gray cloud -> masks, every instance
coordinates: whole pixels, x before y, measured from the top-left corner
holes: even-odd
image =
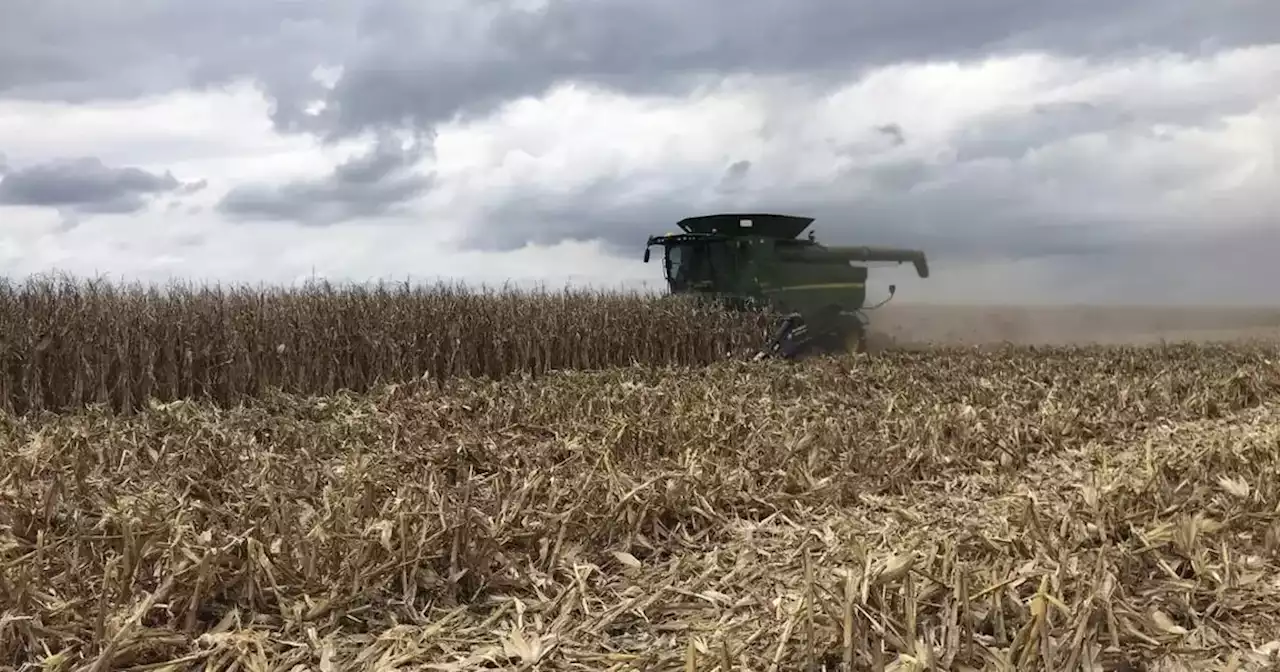
[[[928,249],[958,263],[1124,253],[1140,249],[1151,226],[1182,225],[1188,231],[1213,229],[1205,223],[1217,219],[1223,226],[1257,216],[1271,206],[1256,202],[1235,213],[1215,212],[1208,198],[1201,206],[1169,205],[1161,199],[1166,194],[1197,192],[1216,166],[1195,153],[1182,152],[1168,160],[1142,158],[1156,149],[1127,152],[1137,142],[1157,143],[1156,123],[1183,130],[1209,128],[1225,115],[1252,109],[1238,91],[1228,87],[1187,101],[1155,89],[1139,101],[1011,103],[965,127],[948,142],[933,146],[914,140],[911,127],[893,122],[870,128],[864,139],[837,146],[832,150],[849,164],[823,183],[795,184],[763,161],[739,160],[705,172],[668,171],[657,177],[647,171],[603,176],[574,194],[546,193],[518,186],[506,194],[490,196],[485,214],[462,242],[469,249],[510,250],[526,245],[601,238],[612,252],[633,255],[648,234],[670,230],[685,216],[710,212],[786,212],[817,217],[815,227],[828,243],[904,245]],[[801,118],[775,122],[774,144],[791,147],[810,119]],[[1098,136],[1119,151],[1101,155],[1073,142]],[[664,185],[641,201],[628,197],[637,183]],[[1190,243],[1194,234],[1179,234]]]
[[[901,146],[907,141],[900,125],[893,123],[877,126],[876,130],[883,135],[890,139],[893,146]]]
[[[193,87],[216,86],[248,75],[282,91],[295,93],[313,67],[341,58],[344,45],[354,38],[353,24],[362,2],[262,2],[255,0],[224,0],[215,4],[190,0],[106,4],[89,0],[10,0],[0,4],[0,96],[80,102],[108,99],[123,99]]]
[[[886,167],[850,172],[831,185],[788,192],[783,188],[737,197],[717,193],[709,197],[700,185],[680,184],[661,197],[630,203],[620,197],[628,185],[624,177],[600,181],[571,199],[531,194],[494,207],[464,242],[468,248],[501,251],[562,240],[587,240],[603,235],[608,251],[627,259],[640,259],[646,235],[676,232],[676,221],[690,215],[718,212],[779,212],[817,217],[811,228],[824,243],[902,246],[926,250],[934,272],[929,280],[919,280],[906,268],[874,273],[879,283],[897,282],[907,300],[976,302],[1033,301],[1101,303],[1272,303],[1277,274],[1271,260],[1280,241],[1273,218],[1227,215],[1216,217],[1204,210],[1181,212],[1155,204],[1145,209],[1106,203],[1115,196],[1103,191],[1104,174],[1092,183],[1083,175],[1068,175],[1072,191],[1095,192],[1078,207],[1036,200],[1033,186],[1018,183],[1019,168],[1009,159],[988,160],[953,170],[919,165],[920,179],[911,185],[847,196],[866,179],[878,179]],[[652,267],[651,279],[661,282],[661,269]],[[996,281],[986,277],[982,269],[989,269]],[[1147,227],[1154,222],[1160,227],[1153,233]]]
[[[762,187],[738,192],[708,191],[699,183],[674,184],[668,192],[640,203],[621,197],[628,187],[624,177],[604,179],[570,197],[533,192],[497,201],[461,243],[465,249],[506,251],[532,244],[552,244],[565,240],[602,240],[609,252],[635,257],[648,235],[677,231],[676,222],[686,216],[719,212],[778,212],[816,217],[812,228],[825,243],[909,246],[927,249],[957,263],[1063,256],[1082,256],[1134,246],[1132,223],[1121,216],[1106,218],[1085,212],[1055,211],[1024,196],[1015,196],[1018,187],[988,183],[989,172],[976,166],[968,172],[921,164],[903,164],[852,171],[821,187]],[[893,173],[915,167],[919,180],[894,183]],[[869,179],[881,186],[874,194],[862,189]]]
[[[306,224],[329,224],[353,218],[381,216],[398,212],[401,206],[428,191],[432,184],[432,176],[418,172],[418,164],[429,152],[431,145],[424,136],[406,144],[391,135],[382,135],[367,153],[356,156],[340,164],[329,174],[319,179],[299,180],[280,185],[252,184],[233,187],[216,206],[220,212],[238,220],[266,220],[291,221]]]
[[[678,92],[688,86],[735,73],[780,73],[846,77],[857,69],[910,60],[949,59],[1030,49],[1103,58],[1140,49],[1168,49],[1190,53],[1272,41],[1280,21],[1280,5],[1272,0],[1135,0],[1121,5],[1103,0],[1064,2],[1013,0],[949,3],[920,0],[887,3],[864,0],[818,0],[802,3],[750,0],[691,3],[675,0],[551,0],[534,12],[511,1],[336,0],[323,3],[240,1],[205,3],[189,0],[107,6],[90,0],[15,0],[0,4],[0,95],[81,101],[224,83],[243,76],[258,80],[276,103],[274,118],[280,128],[338,135],[409,124],[425,128],[460,113],[481,114],[514,97],[537,94],[559,81],[584,81],[632,92]],[[308,76],[314,67],[341,65],[345,70],[335,89],[328,93]],[[303,112],[318,97],[328,106],[319,116]]]
[[[1229,7],[1192,0],[1136,0],[1121,6],[1102,0],[1082,0],[1066,3],[995,0],[959,4],[917,0],[894,3],[840,0],[782,4],[769,0],[693,4],[676,0],[567,0],[551,3],[541,12],[500,11],[496,2],[455,18],[423,3],[381,2],[360,26],[367,46],[345,63],[347,70],[328,99],[328,109],[313,123],[350,131],[406,118],[424,126],[460,113],[483,113],[514,96],[535,95],[561,80],[587,82],[633,93],[674,92],[731,74],[801,74],[813,78],[846,77],[858,69],[906,61],[963,58],[1032,49],[1101,58],[1134,51],[1134,45],[1191,52],[1274,39],[1274,30],[1263,26],[1280,24],[1280,5],[1266,0],[1237,0]],[[298,122],[301,103],[281,98],[280,118]],[[453,39],[440,40],[445,25],[454,33]]]
[[[1086,101],[1051,105],[1034,105],[1027,108],[1013,108],[994,115],[964,130],[955,147],[958,160],[971,161],[985,158],[1016,159],[1039,146],[1089,133],[1142,132],[1153,123],[1159,123],[1159,118],[1144,118],[1140,122],[1132,111],[1122,108],[1105,108]]]
[[[1160,50],[1199,56],[1229,47],[1276,42],[1280,5],[1274,0],[1136,0],[1120,4],[1098,0],[981,0],[963,3],[855,0],[678,2],[674,0],[547,0],[539,10],[520,9],[518,0],[336,0],[320,3],[247,0],[104,3],[87,0],[12,0],[0,4],[0,97],[85,103],[253,79],[272,102],[275,127],[331,139],[381,132],[374,148],[316,179],[235,185],[216,205],[218,213],[239,221],[280,220],[319,225],[398,213],[433,187],[433,177],[419,170],[431,144],[401,145],[389,131],[409,127],[426,133],[441,121],[484,114],[517,97],[540,94],[560,82],[584,82],[629,93],[679,94],[738,75],[788,75],[794,90],[820,94],[870,68],[909,61],[960,59],[1039,50],[1099,62]],[[1139,165],[1127,173],[1099,155],[1070,148],[1070,142],[1095,136],[1122,147],[1155,137],[1154,124],[1204,128],[1227,114],[1251,111],[1260,97],[1255,87],[1206,80],[1203,86],[1176,84],[1149,98],[1092,90],[1050,105],[1016,101],[974,123],[944,145],[927,147],[929,132],[889,117],[821,158],[847,163],[825,183],[794,185],[770,158],[808,150],[795,127],[811,123],[807,98],[778,100],[760,140],[778,151],[748,158],[730,147],[723,163],[695,173],[659,165],[630,173],[610,173],[571,193],[542,191],[518,184],[476,194],[479,213],[463,241],[468,249],[509,250],[529,244],[602,238],[611,251],[637,256],[645,235],[672,229],[679,218],[703,212],[764,210],[811,214],[824,241],[919,246],[957,263],[1031,259],[1064,266],[1062,283],[1088,267],[1116,275],[1142,251],[1151,221],[1186,225],[1166,239],[1165,261],[1200,245],[1207,222],[1240,224],[1258,211],[1247,207],[1228,215],[1163,203],[1157,196],[1195,187],[1208,167],[1191,154]],[[109,168],[94,159],[7,168],[0,156],[0,202],[59,207],[70,227],[80,214],[135,211],[156,195],[182,196],[205,186],[132,168]],[[316,66],[342,66],[332,91],[310,77]],[[1226,250],[1239,241],[1200,249]],[[1148,269],[1145,278],[1168,278]]]
[[[719,186],[719,192],[726,194],[741,193],[744,188],[744,182],[748,175],[752,165],[751,161],[747,160],[739,160],[729,165],[725,170]]]
[[[17,169],[9,168],[0,179],[0,205],[48,207],[84,214],[129,214],[145,208],[151,200],[166,194],[186,194],[203,188],[205,182],[182,183],[169,172],[158,174],[134,167],[109,167],[96,157],[54,160]]]

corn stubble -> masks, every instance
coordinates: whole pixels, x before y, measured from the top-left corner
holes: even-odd
[[[636,367],[499,381],[465,378],[308,399],[269,392],[251,407],[175,401],[125,416],[97,409],[3,420],[0,478],[0,660],[63,669],[350,669],[1127,669],[1160,661],[1175,669],[1259,669],[1280,647],[1280,405],[1280,375],[1261,345],[898,352],[862,360],[818,360],[797,366],[727,362],[700,369]]]

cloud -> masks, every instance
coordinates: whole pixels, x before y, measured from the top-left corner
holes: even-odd
[[[484,214],[461,242],[474,249],[515,249],[524,244],[600,238],[613,250],[636,249],[647,234],[670,228],[684,215],[714,211],[785,211],[817,216],[816,228],[831,242],[918,245],[957,262],[1069,255],[1078,257],[1133,246],[1152,235],[1197,228],[1275,212],[1267,195],[1275,167],[1267,162],[1277,130],[1276,104],[1280,97],[1280,47],[1232,51],[1212,59],[1152,58],[1126,62],[1126,69],[1086,61],[1030,56],[956,64],[900,66],[826,89],[797,88],[769,79],[740,80],[690,99],[626,97],[586,87],[561,87],[542,99],[516,102],[464,132],[487,138],[488,168],[474,198],[483,190]],[[1230,213],[1223,211],[1223,199],[1235,201]]]
[[[781,4],[767,0],[691,4],[674,0],[551,0],[523,9],[516,3],[469,3],[465,9],[452,3],[380,2],[372,4],[359,25],[361,46],[347,54],[334,87],[322,96],[323,108],[313,115],[304,112],[313,99],[278,94],[280,124],[349,133],[390,123],[411,123],[425,128],[460,114],[480,117],[515,97],[538,96],[564,81],[603,87],[626,94],[685,94],[728,76],[795,75],[823,82],[901,62],[943,61],[1012,55],[1030,50],[1103,60],[1137,51],[1135,47],[1191,53],[1271,41],[1273,35],[1263,26],[1280,24],[1280,7],[1264,0],[1238,1],[1228,10],[1192,0],[1137,0],[1122,7],[1100,0],[1061,3],[1000,0],[954,5],[918,0],[894,3],[841,0]]]
[[[16,0],[0,4],[0,95],[11,98],[82,103],[95,101],[124,100],[199,87],[217,87],[250,76],[284,92],[306,83],[306,73],[340,53],[356,34],[352,28],[365,3],[345,0],[321,3],[226,0],[215,4],[186,0],[108,4],[87,0]]]
[[[82,277],[106,277],[115,281],[167,282],[178,281],[290,285],[318,277],[340,282],[407,281],[427,283],[465,281],[470,284],[564,287],[565,283],[610,287],[657,285],[652,269],[636,262],[623,263],[604,254],[596,243],[570,243],[530,247],[504,253],[453,250],[444,245],[437,230],[391,222],[356,222],[320,227],[284,222],[271,226],[227,226],[213,211],[185,214],[179,227],[172,225],[173,214],[146,211],[130,216],[104,216],[99,224],[59,231],[56,216],[10,220],[0,235],[0,264],[9,278],[59,271]]]
[[[1280,5],[1268,0],[1171,0],[947,3],[850,1],[697,3],[561,0],[261,2],[257,0],[142,2],[109,7],[85,0],[19,1],[0,5],[0,142],[12,184],[0,256],[13,272],[55,267],[155,278],[170,274],[277,282],[316,271],[329,277],[424,276],[567,278],[597,282],[659,280],[660,270],[639,263],[644,236],[669,230],[685,215],[719,211],[767,210],[813,215],[822,241],[914,246],[929,251],[936,274],[927,282],[886,273],[911,298],[967,297],[1240,296],[1278,272],[1260,263],[1249,285],[1227,270],[1231,251],[1255,251],[1280,212],[1275,157],[1280,145]],[[73,227],[90,215],[104,226]]]
[[[1269,0],[1133,0],[1121,6],[1102,0],[1067,2],[997,0],[960,4],[915,0],[887,3],[864,0],[822,0],[800,3],[748,0],[690,3],[673,0],[490,0],[486,2],[391,0],[336,0],[319,4],[228,0],[214,4],[185,0],[107,6],[91,0],[65,0],[55,3],[20,0],[0,5],[0,95],[79,102],[153,94],[197,86],[218,86],[249,77],[261,84],[277,104],[274,117],[280,129],[299,129],[343,136],[408,123],[425,129],[462,113],[482,116],[514,98],[538,95],[565,81],[605,86],[629,94],[682,93],[725,76],[797,74],[806,77],[843,76],[901,62],[944,61],[1029,51],[1107,59],[1146,48],[1190,53],[1271,42],[1280,19],[1280,6]],[[339,72],[332,87],[310,76],[318,66]]]
[[[226,193],[217,206],[221,213],[238,220],[276,220],[315,224],[330,224],[347,220],[404,213],[401,206],[426,192],[431,187],[431,177],[416,171],[417,164],[429,153],[430,144],[421,138],[406,142],[389,135],[381,135],[368,151],[344,161],[323,177],[300,179],[277,185],[256,183],[235,186]]]
[[[60,159],[4,171],[0,183],[0,205],[47,207],[82,214],[127,214],[141,210],[157,197],[166,194],[188,194],[203,188],[204,182],[181,183],[170,173],[158,174],[134,167],[110,167],[94,156],[71,159]]]

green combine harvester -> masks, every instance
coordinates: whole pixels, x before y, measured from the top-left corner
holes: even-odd
[[[770,309],[783,315],[782,323],[756,358],[775,357],[794,359],[809,355],[867,351],[868,320],[863,312],[885,304],[897,289],[889,285],[889,298],[870,308],[865,307],[868,268],[855,262],[911,262],[922,279],[930,275],[924,252],[912,249],[856,246],[826,246],[815,241],[812,231],[805,240],[799,237],[814,220],[810,217],[760,213],[744,214],[725,213],[685,218],[677,223],[684,233],[648,237],[643,261],[650,262],[650,248],[660,244],[664,249],[664,273],[671,294],[703,296],[738,310]]]

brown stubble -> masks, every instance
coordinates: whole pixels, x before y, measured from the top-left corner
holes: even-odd
[[[109,670],[174,660],[207,668],[410,669],[429,662],[460,670],[485,665],[555,669],[802,669],[809,663],[868,669],[894,667],[1068,669],[1081,662],[1113,669],[1158,661],[1255,668],[1280,619],[1279,490],[1271,476],[1280,466],[1280,379],[1269,348],[1172,346],[1163,348],[947,350],[808,362],[802,365],[723,363],[704,369],[636,367],[493,381],[468,378],[312,399],[267,393],[253,407],[225,408],[180,401],[124,417],[94,410],[39,418],[6,418],[0,450],[1,590],[0,656],[15,663],[54,656],[53,670],[98,664]]]

